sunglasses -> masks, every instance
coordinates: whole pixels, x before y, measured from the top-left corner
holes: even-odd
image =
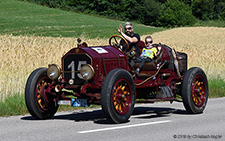
[[[132,28],[130,26],[129,28],[125,28],[125,30],[131,30]]]
[[[147,41],[144,43],[148,44],[149,43],[152,44],[153,42],[154,41],[150,41],[148,42]]]

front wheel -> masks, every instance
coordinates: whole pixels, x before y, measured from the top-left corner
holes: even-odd
[[[47,73],[47,68],[40,68],[35,70],[34,70],[29,77],[26,84],[25,93],[25,100],[27,108],[30,114],[36,119],[48,119],[53,117],[56,112],[58,108],[58,105],[55,103],[54,98],[53,96],[45,92],[48,87],[52,82],[52,80],[48,78]]]
[[[131,115],[133,111],[135,102],[135,88],[133,80],[131,75],[125,70],[119,69],[115,69],[110,72],[106,77],[104,81],[101,93],[101,105],[104,113],[108,121],[112,122],[113,123],[120,123],[127,122]]]
[[[182,85],[182,94],[183,102],[184,106],[188,113],[195,114],[202,113],[204,110],[205,109],[208,98],[208,83],[207,78],[204,72],[201,68],[195,67],[190,69],[185,73],[185,76]]]

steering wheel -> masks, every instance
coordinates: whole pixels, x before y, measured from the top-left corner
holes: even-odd
[[[110,46],[113,46],[117,48],[124,53],[126,53],[128,51],[129,47],[129,45],[126,39],[119,35],[114,35],[109,38],[109,42]],[[120,40],[118,43],[119,38]]]

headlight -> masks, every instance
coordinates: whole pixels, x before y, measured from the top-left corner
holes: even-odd
[[[49,67],[47,71],[47,75],[50,79],[54,80],[58,79],[59,76],[61,72],[61,70],[59,66],[55,64],[51,64],[50,66],[49,64]]]
[[[87,64],[85,65],[83,65],[80,70],[80,74],[83,78],[85,80],[89,80],[93,78],[95,72],[94,71],[93,67],[91,65]]]

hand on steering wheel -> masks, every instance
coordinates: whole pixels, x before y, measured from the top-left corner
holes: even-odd
[[[116,47],[121,51],[124,53],[126,53],[129,48],[129,45],[126,39],[119,35],[114,35],[110,37],[109,42],[110,46],[112,46]],[[121,42],[122,40],[124,43],[125,44],[120,44]],[[120,39],[120,42],[117,41]]]

